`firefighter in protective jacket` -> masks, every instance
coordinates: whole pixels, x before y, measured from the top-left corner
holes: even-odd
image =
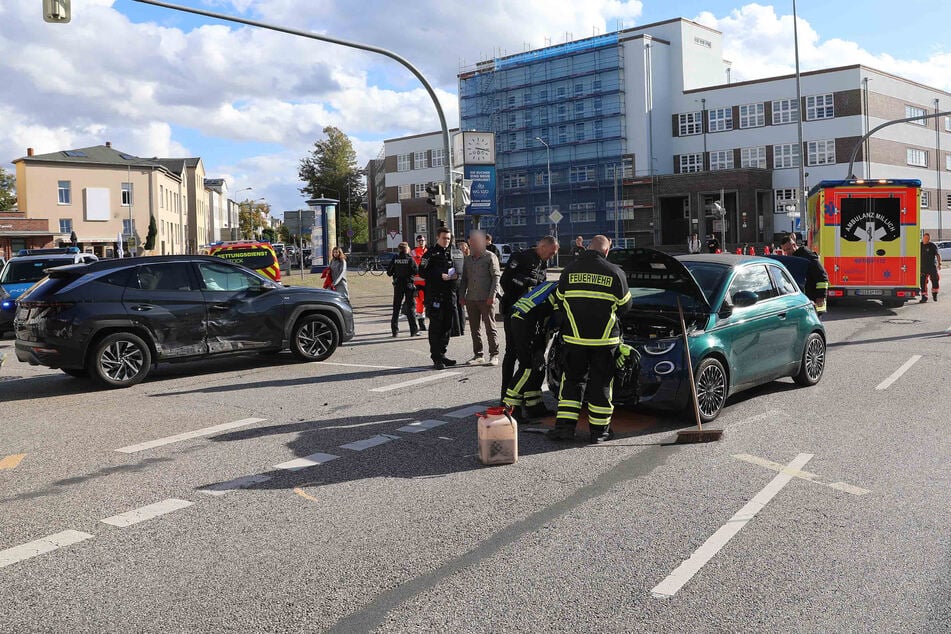
[[[512,308],[510,314],[510,323],[518,366],[505,392],[503,403],[517,409],[521,407],[521,412],[516,412],[516,419],[521,423],[546,417],[555,413],[548,410],[543,403],[541,387],[544,379],[545,365],[545,351],[552,319],[558,312],[558,304],[555,294],[558,282],[544,282],[523,295]]]
[[[802,291],[815,305],[817,313],[821,314],[827,311],[826,301],[829,284],[829,277],[821,263],[818,254],[803,246],[798,246],[794,235],[784,236],[781,242],[781,248],[784,255],[803,258],[809,262],[806,272],[805,286]]]
[[[615,355],[621,341],[618,317],[627,311],[631,299],[625,274],[606,259],[611,243],[607,237],[599,235],[592,239],[586,252],[566,267],[560,278],[556,295],[564,310],[562,333],[564,344],[563,370],[555,429],[548,433],[554,440],[573,440],[583,403],[587,401],[590,443],[598,443],[611,438],[610,422],[613,413],[612,390],[616,367]]]

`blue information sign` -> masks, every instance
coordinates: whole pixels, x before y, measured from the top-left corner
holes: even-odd
[[[493,215],[497,214],[496,203],[496,169],[495,165],[483,166],[467,165],[464,169],[464,178],[472,181],[470,199],[470,204],[465,212],[471,215]]]

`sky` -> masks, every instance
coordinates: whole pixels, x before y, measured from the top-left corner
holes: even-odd
[[[352,140],[361,166],[381,152],[383,139],[436,130],[439,124],[431,100],[414,77],[396,63],[378,55],[125,0],[72,0],[73,22],[60,26],[42,21],[41,0],[0,0],[0,167],[25,154],[28,146],[42,153],[112,142],[118,150],[140,156],[202,156],[209,177],[226,178],[231,191],[252,187],[238,197],[266,198],[274,213],[303,207],[296,167],[328,125],[339,126]],[[724,32],[725,57],[733,62],[733,80],[738,81],[793,72],[792,1],[752,3],[732,0],[487,0],[477,3],[448,0],[176,0],[179,4],[380,46],[406,56],[433,83],[451,126],[458,122],[456,75],[461,68],[486,58],[614,30],[679,17],[695,20]],[[944,31],[951,20],[951,4],[945,0],[865,0],[799,0],[798,7],[802,70],[861,63],[951,91],[951,49]]]

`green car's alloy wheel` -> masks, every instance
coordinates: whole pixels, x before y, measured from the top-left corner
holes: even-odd
[[[695,376],[699,408],[702,421],[707,422],[714,420],[719,414],[725,403],[728,391],[728,381],[726,372],[720,361],[711,357],[703,360],[697,369]]]
[[[826,343],[822,336],[817,333],[812,333],[807,339],[803,354],[799,373],[793,378],[798,385],[808,387],[816,384],[821,380],[824,370],[826,358]]]

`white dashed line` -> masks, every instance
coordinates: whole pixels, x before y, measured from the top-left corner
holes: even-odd
[[[445,414],[446,417],[458,419],[467,418],[485,410],[487,406],[485,405],[474,405]]]
[[[320,362],[319,365],[337,366],[342,367],[362,368],[375,369],[390,370],[401,369],[400,367],[396,366],[368,365],[360,364],[355,364],[331,362],[325,362]]]
[[[213,435],[217,433],[230,430],[264,421],[266,419],[254,418],[249,418],[196,430],[120,448],[115,451],[125,453],[135,453],[162,446],[196,438]]]
[[[341,446],[340,448],[359,452],[374,447],[390,442],[398,438],[386,435],[378,435],[366,439],[349,443]]]
[[[145,521],[191,506],[193,502],[172,498],[136,509],[101,520],[104,523],[114,526],[124,528]]]
[[[459,372],[447,372],[443,371],[438,373],[399,383],[370,389],[369,392],[385,392],[413,386],[459,375]]]
[[[412,423],[409,425],[397,429],[396,431],[406,433],[420,433],[439,426],[447,424],[446,421],[434,420],[426,420]]]
[[[742,529],[746,524],[756,516],[779,491],[789,483],[797,472],[812,458],[814,454],[800,454],[786,466],[783,471],[775,476],[773,480],[742,508],[736,513],[685,561],[651,591],[653,598],[671,598]]]
[[[21,561],[54,551],[58,549],[90,539],[94,535],[74,530],[67,530],[31,542],[0,551],[0,569]]]
[[[240,477],[226,482],[214,484],[198,490],[198,492],[208,495],[215,496],[220,496],[235,490],[245,489],[260,483],[270,480],[270,476],[258,474]]]
[[[343,425],[327,426],[319,428],[320,430],[343,429],[350,429],[371,426],[377,426],[389,423],[403,422],[413,420],[412,418],[401,418],[399,419],[393,419],[378,421],[374,421],[349,425]]]
[[[339,458],[339,456],[325,453],[315,453],[315,454],[285,462],[274,466],[275,469],[279,469],[291,471],[301,470],[306,468],[323,464]]]
[[[891,375],[874,388],[879,391],[887,389],[890,386],[896,381],[916,363],[922,358],[922,355],[913,355],[910,359]]]

